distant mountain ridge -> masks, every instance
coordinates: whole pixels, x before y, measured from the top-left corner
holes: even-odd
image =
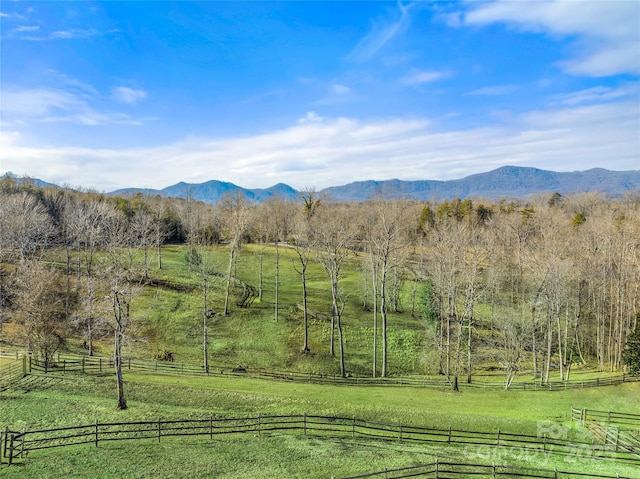
[[[108,194],[115,195],[134,195],[138,193],[164,196],[169,197],[187,198],[190,197],[195,200],[210,203],[215,203],[221,200],[226,194],[234,194],[238,192],[244,195],[250,201],[262,202],[272,196],[277,196],[287,200],[296,198],[299,193],[291,187],[281,183],[266,189],[246,189],[229,182],[223,182],[215,180],[211,180],[206,182],[197,184],[192,184],[181,182],[160,190],[132,188],[121,189],[114,191]]]
[[[424,201],[479,197],[490,199],[513,198],[524,198],[542,192],[557,192],[563,194],[586,192],[598,192],[616,196],[632,190],[640,191],[640,170],[617,171],[595,168],[584,171],[564,172],[556,172],[529,167],[505,166],[488,172],[471,175],[464,178],[446,181],[432,180],[405,181],[396,179],[381,181],[372,180],[355,182],[340,186],[328,187],[318,192],[333,201],[364,201],[376,197],[391,199],[404,198]],[[265,189],[247,189],[228,182],[212,180],[203,183],[193,184],[181,182],[160,190],[140,188],[120,189],[107,194],[131,196],[137,194],[184,198],[190,197],[195,200],[210,203],[217,203],[224,195],[239,193],[244,195],[249,201],[262,202],[271,197],[277,196],[285,200],[296,199],[301,193],[287,185],[280,183]],[[30,179],[36,184],[53,186],[41,180]]]
[[[522,198],[541,192],[555,192],[566,194],[592,191],[618,196],[629,190],[640,190],[640,170],[622,171],[613,171],[600,168],[570,172],[556,172],[528,167],[506,166],[487,172],[476,174],[460,179],[444,181],[432,180],[405,181],[396,179],[381,181],[372,180],[355,182],[340,186],[328,187],[318,192],[334,201],[364,201],[378,196],[390,199],[404,198],[425,201],[434,199],[439,200],[459,198],[481,197],[490,199],[511,198]],[[129,188],[115,191],[110,194],[130,195],[139,193],[185,198],[189,196],[193,199],[209,203],[216,203],[226,194],[240,192],[249,200],[261,202],[272,196],[277,196],[285,200],[295,199],[300,193],[291,187],[281,183],[266,189],[246,189],[231,183],[213,180],[198,184],[179,183],[160,190]]]

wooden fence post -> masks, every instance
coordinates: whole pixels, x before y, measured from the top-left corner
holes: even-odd
[[[452,429],[450,424],[448,434],[448,438],[447,442],[450,443],[451,443],[451,435]]]
[[[399,427],[399,440],[402,440],[402,425],[400,422]]]
[[[307,418],[306,411],[303,416],[303,426],[304,434],[306,437],[307,433]]]
[[[495,445],[500,446],[500,429],[498,429],[497,438],[497,444]]]
[[[4,444],[0,444],[2,448],[2,454],[0,454],[0,456],[7,457],[7,450],[9,434],[9,429],[7,425],[5,429]]]
[[[435,460],[435,479],[439,479],[439,465],[437,457]]]
[[[209,430],[210,438],[212,441],[213,435],[213,417],[214,416],[210,415],[209,420]]]
[[[95,424],[95,447],[98,447],[98,422],[96,419]]]
[[[158,442],[160,442],[161,434],[161,421],[159,417],[157,425],[158,435]]]
[[[259,436],[261,436],[261,413],[259,413],[258,416],[258,428]]]
[[[355,436],[355,425],[356,421],[355,416],[353,416],[352,425],[352,438],[356,437]]]
[[[22,435],[21,446],[21,450],[20,454],[24,459],[24,446],[26,435],[26,431],[23,431]]]
[[[9,446],[9,450],[8,463],[9,466],[12,465],[13,456],[14,442],[14,437],[15,437],[12,433]]]
[[[492,467],[493,478],[496,479],[497,475],[496,474],[496,466],[495,462],[493,462]]]

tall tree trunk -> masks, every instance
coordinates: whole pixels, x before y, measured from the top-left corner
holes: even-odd
[[[341,312],[338,312],[337,317],[337,323],[339,340],[340,360],[341,377],[346,378],[345,356],[344,347],[344,342],[341,318]]]
[[[205,267],[203,262],[203,281],[202,279],[203,289],[203,344],[204,366],[204,370],[207,375],[209,373],[208,350],[208,320],[207,297],[207,279]]]
[[[563,380],[564,378],[564,374],[563,355],[561,325],[560,317],[561,315],[559,302],[556,306],[555,316],[556,315],[557,336],[558,344],[558,361],[559,365],[560,379]]]
[[[301,266],[301,275],[303,298],[303,313],[304,333],[304,337],[303,352],[307,353],[310,352],[308,336],[308,323],[307,300],[307,296],[306,273],[307,264],[303,259]]]
[[[263,299],[263,268],[264,254],[265,246],[263,241],[260,247],[259,262],[259,276],[258,295],[258,299],[259,299],[261,303]]]
[[[124,391],[124,386],[122,368],[122,339],[123,333],[120,321],[118,321],[115,331],[114,346],[114,362],[116,375],[118,400],[117,409],[122,410],[128,409]]]
[[[373,365],[372,376],[374,379],[377,375],[377,359],[378,327],[378,304],[377,306],[378,291],[377,264],[373,257],[373,252],[371,252],[372,257],[371,261],[372,265],[372,285],[373,307]]]
[[[162,264],[162,251],[160,233],[158,233],[157,244],[157,252],[158,270],[162,270],[163,265]]]
[[[279,296],[279,242],[276,238],[275,245],[275,305],[274,318],[276,322],[278,322]]]
[[[469,317],[468,324],[467,350],[467,383],[470,384],[472,383],[472,359],[471,355],[472,337],[472,319]]]
[[[235,243],[231,247],[230,257],[229,261],[227,279],[225,298],[224,307],[224,314],[227,315],[229,314],[229,302],[231,286],[232,276],[235,259],[236,249]]]
[[[381,319],[383,348],[382,355],[382,366],[381,377],[387,377],[388,371],[388,346],[387,323],[387,290],[386,286],[387,268],[387,257],[383,256],[380,287],[380,315]]]
[[[332,297],[331,321],[330,344],[330,354],[333,358],[335,355],[335,336],[334,334],[335,330],[336,318],[338,314],[337,299],[337,282],[332,275],[331,279]]]

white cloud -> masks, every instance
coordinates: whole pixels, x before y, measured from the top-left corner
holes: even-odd
[[[537,32],[570,39],[571,43],[571,57],[560,64],[570,74],[598,77],[627,73],[640,75],[640,57],[638,53],[640,46],[640,1],[564,1],[560,0],[538,1],[523,1],[499,0],[491,3],[471,3],[472,7],[466,13],[453,15],[450,19],[458,19],[458,23],[470,25],[486,25],[494,23],[505,23],[522,31]],[[455,25],[456,21],[450,21],[449,25]]]
[[[122,87],[116,87],[112,89],[111,95],[113,99],[121,103],[128,104],[134,104],[146,98],[147,96],[147,92],[143,90],[139,90],[120,86]]]
[[[351,92],[351,88],[341,84],[333,84],[331,87],[331,92],[338,95],[342,95],[347,94]]]
[[[31,32],[39,30],[41,28],[38,26],[19,26],[11,30],[11,34],[26,32]]]
[[[309,111],[311,112],[307,112],[305,116],[299,119],[298,118],[298,123],[302,124],[307,123],[315,123],[322,122],[323,118],[320,116],[314,111]]]
[[[439,80],[451,76],[451,74],[447,72],[432,71],[418,70],[413,70],[399,81],[402,83],[412,85],[417,85],[431,82]]]
[[[307,113],[305,119],[288,128],[254,136],[220,139],[190,138],[183,141],[140,148],[100,149],[69,147],[35,148],[23,143],[21,136],[5,130],[2,142],[3,170],[29,174],[52,182],[86,186],[108,191],[125,186],[148,186],[160,188],[182,181],[203,182],[212,179],[229,181],[245,187],[266,187],[281,181],[300,189],[311,184],[319,188],[367,179],[449,179],[489,170],[507,164],[531,166],[558,171],[584,170],[595,166],[618,170],[639,169],[640,127],[636,101],[621,102],[575,107],[562,107],[528,112],[492,126],[438,132],[426,119],[393,119],[384,121],[364,122],[347,118],[319,119],[314,112]]]
[[[631,97],[640,98],[640,83],[630,83],[617,88],[600,86],[582,90],[563,95],[556,96],[557,101],[565,105],[578,105],[584,103],[604,102],[625,97]]]
[[[515,92],[520,88],[515,85],[499,85],[493,86],[480,88],[472,91],[468,93],[468,95],[487,96],[497,96],[506,95]]]
[[[356,62],[362,63],[371,60],[378,52],[382,48],[396,36],[405,30],[410,20],[409,11],[416,3],[404,5],[398,1],[398,10],[391,13],[392,19],[386,18],[373,23],[369,32],[360,41],[350,53],[347,58]]]
[[[66,122],[93,126],[116,123],[137,125],[141,124],[141,120],[132,118],[124,114],[110,112],[106,113],[98,111],[89,104],[91,96],[86,94],[69,91],[59,88],[19,88],[7,86],[2,91],[2,102],[0,106],[4,125],[28,122]]]

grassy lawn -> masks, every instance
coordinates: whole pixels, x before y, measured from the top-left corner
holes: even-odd
[[[115,411],[112,377],[72,376],[49,376],[29,392],[1,393],[0,401],[4,426],[20,430],[99,422],[206,417],[210,414],[241,415],[252,413],[307,414],[354,417],[382,422],[445,428],[536,434],[539,419],[567,424],[574,433],[577,427],[570,422],[570,406],[640,413],[640,384],[551,392],[486,391],[472,390],[458,393],[442,390],[399,387],[353,387],[305,384],[227,377],[197,378],[126,374],[129,410]],[[168,477],[309,477],[337,477],[449,458],[466,458],[472,462],[487,462],[487,450],[470,447],[410,444],[399,441],[376,441],[318,438],[287,434],[263,436],[253,434],[213,438],[163,438],[160,443],[150,440],[101,444],[97,449],[88,445],[33,452],[22,466],[2,469],[2,477]],[[606,461],[581,460],[576,462],[574,457],[538,456],[527,459],[512,450],[495,450],[489,461],[573,470],[637,477],[639,472],[632,467]]]

